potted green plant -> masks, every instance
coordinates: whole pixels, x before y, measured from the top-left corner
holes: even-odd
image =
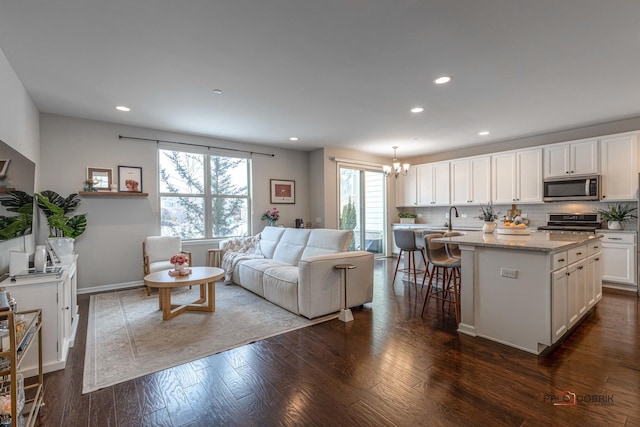
[[[400,223],[407,224],[414,224],[417,217],[417,215],[412,213],[401,212],[397,215],[400,219]]]
[[[605,208],[599,208],[594,210],[595,212],[600,214],[603,221],[607,221],[607,225],[609,229],[617,229],[619,230],[624,229],[624,225],[628,220],[638,217],[632,212],[638,209],[627,204],[616,203],[618,204],[610,204]]]
[[[74,193],[65,198],[50,190],[46,190],[40,193],[36,193],[38,207],[42,210],[46,217],[50,233],[50,237],[63,237],[75,239],[84,233],[87,225],[86,214],[79,214],[69,217],[68,213],[75,211],[81,200],[78,194]]]

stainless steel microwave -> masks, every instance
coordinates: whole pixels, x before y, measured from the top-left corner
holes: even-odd
[[[596,201],[601,199],[601,176],[597,175],[576,177],[578,176],[555,178],[549,178],[544,180],[544,194],[543,199],[545,202],[566,201]]]

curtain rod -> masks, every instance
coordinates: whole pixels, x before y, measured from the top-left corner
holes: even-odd
[[[119,135],[119,139],[126,139],[135,140],[150,141],[158,143],[162,142],[166,143],[170,143],[197,147],[201,147],[212,148],[230,151],[261,155],[275,157],[275,154],[269,153],[264,153],[245,150],[236,149],[197,144],[181,142],[167,140],[151,139],[149,138],[131,137]]]

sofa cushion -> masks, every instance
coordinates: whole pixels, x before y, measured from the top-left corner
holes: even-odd
[[[311,231],[307,245],[304,250],[301,258],[307,258],[313,256],[347,251],[353,236],[353,232],[346,230],[316,229]]]
[[[278,243],[285,231],[285,228],[279,227],[267,226],[260,234],[260,249],[265,258],[273,258],[274,252]]]
[[[273,267],[282,266],[288,266],[285,263],[265,258],[263,259],[250,259],[242,261],[238,264],[238,269],[239,283],[245,288],[259,295],[264,297],[263,284],[263,277],[266,270]]]
[[[296,314],[299,314],[298,303],[298,267],[292,266],[280,266],[267,269],[264,273],[263,288],[264,286],[264,298]]]
[[[285,231],[277,245],[272,258],[275,260],[283,262],[287,264],[297,266],[299,260],[307,244],[311,230],[307,229],[286,228]]]

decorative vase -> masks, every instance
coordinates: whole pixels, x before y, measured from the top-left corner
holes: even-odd
[[[483,232],[488,234],[494,232],[496,227],[496,223],[492,221],[485,221],[483,227]]]
[[[269,226],[274,226],[275,228],[276,224],[276,220],[269,220]]]
[[[34,256],[34,267],[36,272],[44,272],[46,268],[46,264],[47,260],[46,255],[46,249],[44,245],[37,245],[35,249]]]
[[[175,271],[181,271],[187,268],[188,266],[188,264],[187,263],[179,264],[180,263],[175,263],[174,266]]]
[[[615,230],[620,230],[624,229],[624,222],[620,221],[608,221],[607,223],[608,229]]]

